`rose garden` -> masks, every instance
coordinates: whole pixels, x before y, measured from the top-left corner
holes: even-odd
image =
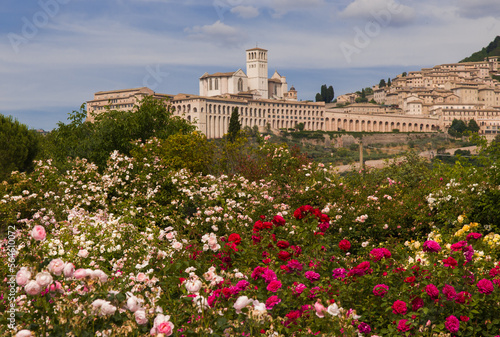
[[[500,282],[498,209],[500,201],[497,143],[483,147],[479,163],[459,162],[452,166],[427,162],[409,153],[404,162],[379,169],[338,175],[333,168],[299,158],[286,147],[262,140],[253,159],[239,158],[246,164],[235,174],[210,174],[175,167],[158,152],[160,142],[154,138],[136,146],[130,155],[112,152],[103,170],[85,159],[70,159],[64,171],[58,170],[50,160],[39,160],[31,173],[14,172],[0,187],[0,219],[3,228],[2,259],[1,271],[0,302],[2,336],[430,336],[500,336]]]

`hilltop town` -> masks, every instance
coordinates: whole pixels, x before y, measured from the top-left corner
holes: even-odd
[[[199,94],[181,94],[173,95],[157,93],[147,87],[95,92],[94,99],[87,102],[88,120],[92,120],[94,115],[110,109],[130,111],[146,96],[169,99],[174,109],[174,113],[192,122],[209,138],[220,138],[227,132],[232,109],[238,108],[242,127],[257,128],[261,131],[269,130],[292,129],[302,124],[305,130],[315,131],[418,132],[446,132],[455,118],[466,123],[473,119],[479,126],[481,135],[494,136],[500,129],[500,84],[497,79],[499,75],[499,56],[488,56],[482,61],[445,64],[401,74],[386,83],[382,81],[366,93],[351,93],[339,96],[335,103],[298,101],[295,87],[288,88],[286,77],[276,72],[268,79],[268,51],[261,48],[246,49],[246,73],[241,69],[231,72],[204,73],[199,79]]]

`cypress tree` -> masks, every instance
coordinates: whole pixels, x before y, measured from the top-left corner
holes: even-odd
[[[237,135],[241,128],[241,123],[240,125],[238,109],[237,107],[234,107],[230,119],[228,131],[228,137],[229,141],[234,142],[235,138],[236,139]]]

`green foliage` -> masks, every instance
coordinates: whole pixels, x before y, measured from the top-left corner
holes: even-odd
[[[305,127],[304,123],[300,122],[302,123],[298,123],[296,126],[297,130],[302,131],[303,131]]]
[[[386,86],[386,84],[385,79],[381,79],[379,83],[379,88],[387,87]]]
[[[36,157],[40,148],[40,137],[35,130],[29,130],[27,126],[18,122],[11,117],[7,117],[0,114],[0,181],[7,179],[12,171],[19,171],[24,172],[33,170],[33,161]]]
[[[402,75],[402,77],[406,77],[407,76],[407,72],[403,72]]]
[[[321,92],[316,94],[316,102],[318,102],[322,101],[326,103],[331,103],[334,98],[334,90],[332,86],[327,87],[327,85],[325,84],[321,86]]]
[[[241,124],[239,120],[239,116],[238,109],[237,107],[234,107],[230,118],[227,137],[230,142],[234,142],[237,136],[237,135],[241,128]]]
[[[473,133],[475,133],[479,132],[480,128],[476,121],[474,119],[470,119],[468,123],[467,130]]]
[[[94,116],[94,122],[85,122],[87,115],[83,105],[79,111],[73,111],[70,116],[71,123],[67,124],[59,123],[57,128],[48,135],[45,156],[54,159],[60,168],[66,168],[66,158],[85,158],[96,164],[102,169],[105,165],[110,153],[116,150],[128,155],[135,146],[133,141],[138,140],[143,142],[152,137],[163,139],[175,134],[188,134],[195,130],[195,126],[186,120],[178,116],[174,116],[170,106],[166,101],[147,96],[136,106],[134,111],[126,111],[108,110]]]
[[[476,62],[483,61],[486,57],[493,56],[500,56],[500,36],[496,36],[494,40],[488,44],[488,46],[483,48],[479,51],[474,53],[470,56],[460,61],[461,62]]]
[[[391,78],[388,78],[387,85],[389,87],[390,87],[392,83],[391,82]]]

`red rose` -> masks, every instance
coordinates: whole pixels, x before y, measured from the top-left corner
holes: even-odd
[[[445,267],[450,267],[454,268],[458,264],[456,260],[452,257],[450,257],[444,260],[443,261]]]
[[[467,316],[460,316],[460,320],[464,322],[470,321],[468,320],[471,319]]]
[[[281,240],[277,242],[277,246],[280,248],[285,249],[289,247],[289,243],[287,241],[283,241]]]
[[[283,261],[288,261],[286,260],[290,259],[291,255],[289,252],[285,251],[280,251],[278,254],[278,258]]]
[[[235,242],[233,243],[237,245],[241,242],[241,238],[239,234],[233,233],[229,235],[228,240],[230,242]]]
[[[344,251],[348,251],[351,247],[351,245],[349,241],[347,240],[341,240],[339,243],[339,248]]]
[[[283,226],[287,223],[286,222],[284,218],[278,215],[277,215],[273,218],[272,222],[276,227]]]

